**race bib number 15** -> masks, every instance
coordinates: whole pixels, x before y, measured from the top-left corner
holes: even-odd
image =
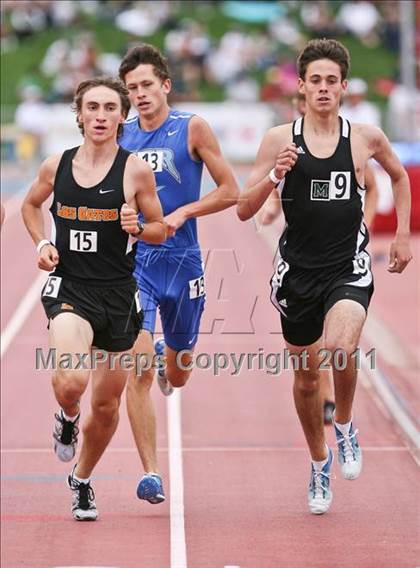
[[[57,298],[61,284],[62,278],[58,276],[49,276],[46,283],[45,284],[42,294],[43,297],[48,297]]]
[[[97,252],[97,231],[86,231],[70,230],[70,250],[78,252]]]

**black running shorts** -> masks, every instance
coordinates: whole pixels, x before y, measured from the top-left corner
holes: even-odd
[[[41,298],[47,317],[52,319],[61,313],[66,312],[77,314],[89,322],[94,332],[93,346],[111,352],[119,352],[131,349],[135,342],[142,326],[143,315],[140,304],[139,292],[134,278],[111,287],[97,286],[81,283],[51,274],[48,279],[41,293]]]
[[[310,346],[322,336],[325,316],[331,307],[340,300],[349,299],[361,304],[367,312],[374,287],[369,253],[362,251],[353,259],[336,266],[309,270],[291,266],[286,261],[280,257],[276,270],[271,281],[271,300],[280,313],[282,329],[285,340],[292,345],[301,346]]]

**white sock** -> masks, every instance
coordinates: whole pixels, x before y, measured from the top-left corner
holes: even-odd
[[[350,420],[350,421],[344,424],[341,424],[334,421],[334,423],[338,430],[344,435],[348,435],[349,433],[352,422],[352,420]]]
[[[318,461],[312,460],[312,463],[316,471],[321,471],[326,464],[327,464],[329,455],[329,451],[328,446],[326,446],[327,450],[327,458],[321,461]]]
[[[73,479],[80,483],[87,484],[90,482],[90,477],[88,478],[81,478],[73,474]]]
[[[72,417],[69,416],[65,414],[65,412],[61,408],[62,417],[67,421],[75,422],[79,415],[79,413]]]

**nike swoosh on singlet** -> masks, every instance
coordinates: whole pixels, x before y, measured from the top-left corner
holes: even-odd
[[[168,136],[171,136],[177,133],[179,131],[177,130],[173,131],[168,131]]]
[[[99,192],[100,194],[104,194],[115,191],[114,189],[106,190],[100,189]]]
[[[165,185],[159,185],[161,186],[156,186],[156,190],[157,192],[159,191],[165,187]]]

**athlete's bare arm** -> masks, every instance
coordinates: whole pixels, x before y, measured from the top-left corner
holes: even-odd
[[[126,232],[136,236],[139,231],[138,224],[138,211],[141,211],[145,220],[143,232],[139,236],[140,239],[153,244],[159,244],[165,241],[166,237],[166,231],[161,204],[157,196],[155,180],[152,170],[148,164],[132,155],[128,158],[124,175],[124,192],[126,201],[121,210],[121,226]]]
[[[194,159],[203,161],[217,187],[202,198],[177,209],[165,217],[168,228],[168,237],[173,236],[177,230],[186,220],[218,212],[235,205],[239,194],[239,190],[232,171],[222,154],[219,145],[211,128],[201,117],[193,116],[189,124],[189,152]]]
[[[272,191],[276,184],[268,176],[270,170],[274,168],[274,173],[277,178],[281,180],[285,175],[295,164],[297,157],[297,151],[295,146],[292,141],[292,124],[287,124],[270,129],[265,135],[260,147],[253,167],[250,176],[247,181],[245,190],[241,195],[238,201],[237,211],[239,218],[243,221],[247,220],[257,213]]]
[[[366,191],[364,213],[364,221],[369,230],[375,216],[378,198],[378,190],[375,178],[374,173],[371,167],[367,163],[365,170],[365,185]]]
[[[258,218],[261,225],[270,225],[281,213],[282,209],[282,205],[278,190],[276,187],[272,191],[264,204],[259,212]]]
[[[53,189],[56,172],[62,155],[56,155],[46,159],[41,165],[37,176],[24,200],[22,207],[22,216],[27,229],[36,245],[41,241],[46,239],[45,234],[42,206],[52,193]],[[41,248],[38,260],[38,267],[49,272],[59,263],[59,255],[57,249],[52,245],[46,245]]]
[[[381,129],[368,125],[363,125],[362,131],[372,153],[373,158],[378,161],[391,178],[395,207],[397,215],[397,229],[395,239],[391,245],[388,271],[401,273],[405,268],[412,258],[409,242],[410,228],[410,220],[411,200],[410,185],[408,175],[392,148],[389,141]]]

